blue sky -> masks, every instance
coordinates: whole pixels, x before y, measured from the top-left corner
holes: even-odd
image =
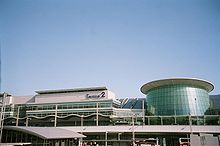
[[[220,94],[220,88],[220,1],[218,0],[107,0],[0,0],[0,35],[2,62],[2,91],[6,91],[14,95],[33,95],[35,90],[106,86],[112,91],[116,93],[117,97],[145,97],[140,91],[140,87],[147,82],[163,78],[176,77],[191,77],[204,79],[213,83],[215,88],[212,94]]]

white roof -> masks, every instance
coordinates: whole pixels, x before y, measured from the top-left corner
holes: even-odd
[[[205,80],[193,78],[168,78],[170,79],[165,79],[157,80],[147,83],[142,86],[140,90],[141,90],[142,93],[147,94],[151,89],[156,88],[161,86],[170,85],[175,85],[179,84],[186,85],[190,85],[202,88],[206,90],[207,92],[211,92],[214,88],[214,85],[211,83]]]
[[[78,138],[87,137],[83,135],[76,132],[65,129],[54,127],[30,127],[14,126],[4,126],[4,129],[11,130],[19,131],[23,132],[39,137],[43,139],[57,139],[74,138]]]

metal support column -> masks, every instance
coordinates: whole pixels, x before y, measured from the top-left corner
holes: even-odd
[[[174,120],[176,126],[176,120],[177,122],[176,118],[176,114],[177,116],[176,111],[176,103],[174,103]],[[174,102],[176,101],[174,98]]]
[[[3,93],[3,95],[0,103],[1,105],[0,121],[0,144],[2,141],[2,135],[3,131],[4,121],[5,107],[5,100],[8,95],[6,94],[8,93]]]
[[[196,125],[199,125],[199,116],[198,118],[199,115],[197,107],[197,99],[195,97],[195,105],[196,115],[195,113],[196,117]]]
[[[118,142],[119,146],[120,146],[121,141],[121,137],[120,137],[122,133],[118,133]]]
[[[190,130],[190,134],[194,133],[192,131],[192,121],[191,114],[189,114],[189,124],[190,128],[189,126]]]
[[[100,125],[99,124],[99,120],[98,109],[98,103],[96,103],[96,126]]]
[[[26,121],[26,127],[28,127],[29,118],[27,116]]]
[[[148,121],[148,125],[150,125],[150,117],[147,117]]]
[[[145,124],[145,100],[143,100],[142,103],[142,110],[143,118],[142,116],[143,120],[142,118],[143,124],[144,126]]]
[[[82,138],[79,138],[78,146],[82,146]]]
[[[16,126],[18,126],[19,122],[20,109],[20,106],[18,106],[18,109],[16,119]]]
[[[84,116],[82,114],[81,119],[81,126],[83,126],[83,118]]]
[[[120,142],[120,135],[123,133],[118,133],[118,139]]]
[[[108,132],[106,130],[105,135],[105,146],[109,145],[108,144],[108,141],[107,143],[108,139],[108,135],[107,137]]]
[[[166,138],[163,138],[163,146],[166,146]]]
[[[159,140],[157,136],[156,141],[156,145],[158,146],[159,144]]]
[[[58,107],[56,103],[55,111],[55,115],[54,119],[55,117],[54,123],[54,127],[58,126],[57,125],[57,111]]]
[[[135,131],[134,126],[134,116],[132,116],[132,145],[135,146],[135,134],[134,129]]]

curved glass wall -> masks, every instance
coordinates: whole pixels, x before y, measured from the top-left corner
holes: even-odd
[[[207,91],[201,88],[191,86],[187,85],[168,85],[159,87],[150,90],[147,95],[147,109],[150,114],[157,115],[190,115],[188,114],[195,115],[204,115],[204,114],[209,107],[209,96]]]

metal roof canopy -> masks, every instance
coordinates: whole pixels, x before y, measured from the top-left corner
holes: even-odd
[[[45,94],[60,93],[64,93],[75,92],[79,92],[94,91],[98,91],[107,90],[107,88],[105,87],[92,87],[90,88],[79,88],[69,89],[65,89],[51,90],[36,91],[35,90],[36,93],[41,94]]]
[[[0,146],[16,146],[23,145],[21,146],[26,145],[32,146],[31,145],[33,144],[29,143],[24,143],[21,142],[17,143],[0,143]]]
[[[54,127],[30,127],[14,126],[4,126],[4,129],[9,130],[19,131],[22,132],[39,137],[43,139],[58,139],[75,138],[80,138],[87,137],[83,135],[76,132],[75,132],[65,129]]]
[[[176,85],[181,84],[186,85],[199,87],[204,89],[208,92],[210,92],[214,89],[214,85],[211,83],[207,81],[199,79],[193,78],[171,78],[169,79],[164,79],[153,81],[145,84],[140,88],[142,89],[140,89],[143,94],[147,94],[148,91],[154,88],[161,87],[159,86],[172,85]]]

